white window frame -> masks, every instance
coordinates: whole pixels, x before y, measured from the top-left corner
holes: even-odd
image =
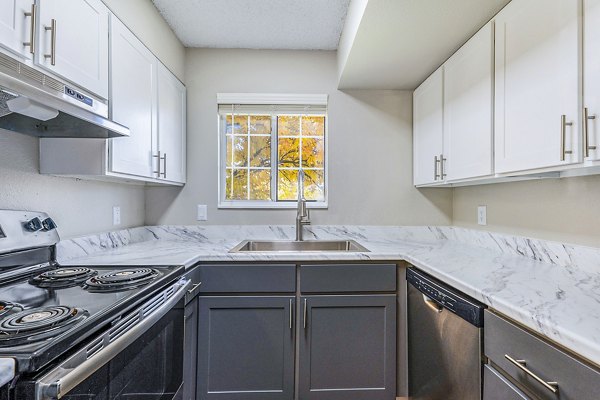
[[[218,209],[292,209],[297,207],[296,201],[230,200],[225,199],[226,176],[224,172],[226,168],[226,136],[224,132],[225,126],[217,110],[218,140]],[[286,105],[327,106],[328,96],[323,94],[270,94],[248,93],[217,93],[217,108],[219,104],[252,105],[265,105],[265,109],[273,105]],[[311,209],[328,209],[328,187],[329,183],[328,172],[329,168],[328,129],[328,116],[326,111],[325,116],[324,149],[325,153],[324,162],[324,201],[307,201],[307,207]],[[278,156],[277,151],[277,144],[278,136],[276,131],[271,143],[271,169],[272,173],[271,184],[271,192],[276,195],[277,185],[277,176],[273,176],[277,169],[273,165],[277,163]]]

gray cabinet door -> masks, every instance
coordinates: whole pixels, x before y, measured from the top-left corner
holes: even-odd
[[[294,393],[294,320],[293,312],[295,301],[293,297],[199,297],[198,359],[197,400],[292,400]]]
[[[185,320],[184,343],[184,356],[183,360],[184,366],[183,375],[184,380],[183,387],[183,400],[196,400],[196,375],[197,371],[196,367],[197,355],[197,350],[198,336],[197,338],[198,321],[197,298],[185,305],[185,312],[184,316]]]
[[[299,348],[299,400],[394,400],[396,391],[396,295],[366,295],[364,296],[307,296],[301,298],[299,321],[300,327]]]
[[[530,398],[528,397],[509,381],[493,368],[488,365],[484,365],[484,385],[483,400],[530,400]]]

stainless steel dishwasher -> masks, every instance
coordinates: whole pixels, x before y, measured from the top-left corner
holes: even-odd
[[[481,400],[482,394],[483,311],[485,306],[466,296],[424,273],[413,268],[408,268],[406,276],[408,283],[408,322],[409,398],[415,400]]]

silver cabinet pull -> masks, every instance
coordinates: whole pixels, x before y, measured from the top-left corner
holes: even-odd
[[[440,154],[440,177],[443,181],[447,175],[445,172],[445,163],[447,160],[448,159],[444,158],[443,154]]]
[[[26,12],[24,13],[25,17],[31,17],[30,36],[30,41],[28,42],[24,42],[23,44],[24,46],[28,46],[30,49],[30,53],[33,54],[35,53],[35,46],[36,42],[35,35],[35,28],[37,23],[36,10],[36,5],[34,2],[31,6],[31,10],[30,12]]]
[[[201,282],[198,283],[193,285],[188,291],[189,294],[190,292],[190,294],[194,292],[201,284]]]
[[[507,354],[504,355],[506,359],[535,380],[556,395],[559,389],[557,382],[548,382],[544,380],[538,376],[526,367],[526,360],[519,360],[515,359]]]
[[[568,126],[572,126],[574,122],[567,122],[566,119],[566,115],[562,114],[564,115],[561,115],[561,136],[560,157],[560,161],[565,161],[566,154],[572,154],[572,150],[566,150],[566,127]]]
[[[589,120],[597,119],[595,115],[589,115],[589,111],[587,107],[584,107],[583,112],[583,132],[584,146],[585,158],[589,157],[589,150],[596,150],[597,146],[589,146]]]
[[[157,155],[152,155],[153,158],[157,158],[157,169],[159,169],[152,172],[158,175],[157,176],[159,179],[161,175],[161,159],[162,161],[161,153],[159,150]]]
[[[291,298],[289,301],[289,329],[292,329],[293,325],[293,301]]]
[[[440,175],[438,173],[438,168],[440,161],[437,156],[434,156],[434,181],[437,181],[440,177]]]
[[[164,153],[163,160],[164,166],[162,176],[163,174],[163,178],[166,178],[167,170],[167,153]]]
[[[304,299],[303,319],[303,328],[306,329],[307,325],[307,299]]]
[[[56,65],[56,48],[57,28],[57,24],[56,19],[52,19],[51,22],[51,27],[45,26],[45,31],[51,31],[51,50],[50,54],[45,54],[44,57],[46,59],[50,59],[52,67]]]

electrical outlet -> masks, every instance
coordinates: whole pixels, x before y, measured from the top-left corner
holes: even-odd
[[[479,225],[487,225],[487,206],[478,206],[477,215],[477,220]]]
[[[197,221],[206,221],[208,220],[207,213],[207,205],[197,205]]]
[[[113,209],[113,225],[120,225],[121,223],[121,211],[120,206],[114,206]]]

